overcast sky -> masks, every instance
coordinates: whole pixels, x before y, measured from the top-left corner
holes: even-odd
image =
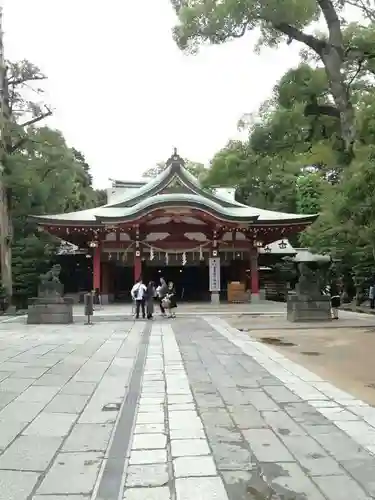
[[[5,52],[8,59],[28,59],[40,67],[48,77],[46,84],[47,100],[54,108],[54,115],[48,124],[61,130],[70,144],[84,153],[91,166],[96,187],[107,187],[109,178],[136,180],[141,177],[142,171],[169,157],[175,145],[182,156],[205,163],[230,139],[238,136],[237,122],[243,113],[256,111],[260,103],[269,97],[273,85],[289,66],[296,64],[300,46],[296,45],[276,51],[265,50],[258,56],[252,52],[253,39],[249,37],[218,47],[207,47],[197,56],[188,56],[181,53],[172,41],[171,32],[175,19],[169,0],[108,0],[104,2],[89,0],[2,0],[4,8]]]

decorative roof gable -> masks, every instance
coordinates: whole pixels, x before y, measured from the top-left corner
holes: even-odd
[[[166,169],[156,177],[136,191],[120,201],[108,204],[107,207],[133,207],[145,199],[162,194],[170,194],[174,193],[183,194],[191,194],[214,202],[223,207],[242,207],[246,206],[233,200],[233,201],[210,192],[204,189],[196,178],[185,169],[185,162],[177,153],[176,148],[173,154],[166,163]]]
[[[167,186],[158,193],[159,194],[183,193],[189,194],[188,193],[192,191],[188,189],[177,175],[174,175],[170,180]]]

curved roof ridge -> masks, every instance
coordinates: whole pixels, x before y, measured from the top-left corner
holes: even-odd
[[[198,202],[201,204],[212,208],[223,213],[230,212],[234,207],[224,207],[215,201],[207,198],[204,198],[197,194],[183,193],[166,193],[152,196],[144,199],[135,205],[128,207],[98,207],[100,208],[104,208],[108,211],[111,210],[119,212],[121,209],[125,210],[129,213],[135,213],[141,209],[148,206],[157,205],[164,202],[174,202],[178,203],[181,202]],[[257,218],[255,214],[253,217]]]
[[[104,210],[100,213],[96,214],[96,220],[98,221],[127,219],[140,213],[145,210],[152,210],[160,204],[177,207],[181,206],[181,208],[190,206],[205,207],[210,214],[212,212],[217,214],[225,220],[234,220],[238,219],[248,223],[256,222],[258,218],[257,213],[238,213],[239,207],[224,207],[215,201],[196,194],[180,193],[165,193],[167,194],[156,195],[149,197],[130,207],[102,207]]]
[[[143,197],[152,192],[151,196],[153,196],[159,185],[161,190],[168,186],[162,184],[171,180],[175,176],[180,179],[182,183],[187,182],[188,184],[186,187],[191,189],[196,194],[216,202],[225,206],[240,207],[245,207],[247,206],[235,200],[229,200],[222,196],[215,194],[216,193],[205,192],[199,180],[184,167],[185,163],[183,159],[177,155],[170,158],[167,162],[167,167],[152,180],[139,188],[138,190],[128,194],[124,193],[124,197],[105,205],[107,207],[117,207],[132,201],[133,199],[136,203]]]
[[[197,178],[184,167],[180,167],[186,177],[190,180],[189,181],[199,189],[202,190],[204,189],[201,184],[198,178]],[[235,206],[243,206],[245,207],[248,206],[241,203],[236,200],[230,200],[218,194],[212,192],[212,196],[216,198],[218,200],[223,202],[227,204],[229,203]]]
[[[102,207],[113,207],[140,197],[145,194],[152,189],[157,187],[164,180],[169,176],[171,170],[171,166],[169,166],[165,169],[154,178],[142,185],[138,190],[131,193],[124,193],[123,198],[119,201],[115,201],[111,203],[108,203]]]

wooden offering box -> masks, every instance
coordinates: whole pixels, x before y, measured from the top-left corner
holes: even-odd
[[[243,282],[231,282],[229,283],[228,284],[228,289],[227,294],[228,298],[228,302],[247,302],[249,298],[245,288],[245,283]]]

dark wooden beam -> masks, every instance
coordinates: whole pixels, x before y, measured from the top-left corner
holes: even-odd
[[[205,234],[211,231],[211,228],[206,225],[191,224],[183,223],[167,223],[165,224],[148,224],[142,227],[143,231],[149,233],[160,233],[181,234],[195,232],[201,232]]]
[[[198,249],[195,251],[198,251],[200,245],[205,243],[197,241],[190,241],[192,240],[184,241],[175,241],[173,242],[162,240],[153,243],[149,242],[148,244],[154,246],[156,252],[159,249],[166,251],[171,251],[175,250],[179,251]]]

